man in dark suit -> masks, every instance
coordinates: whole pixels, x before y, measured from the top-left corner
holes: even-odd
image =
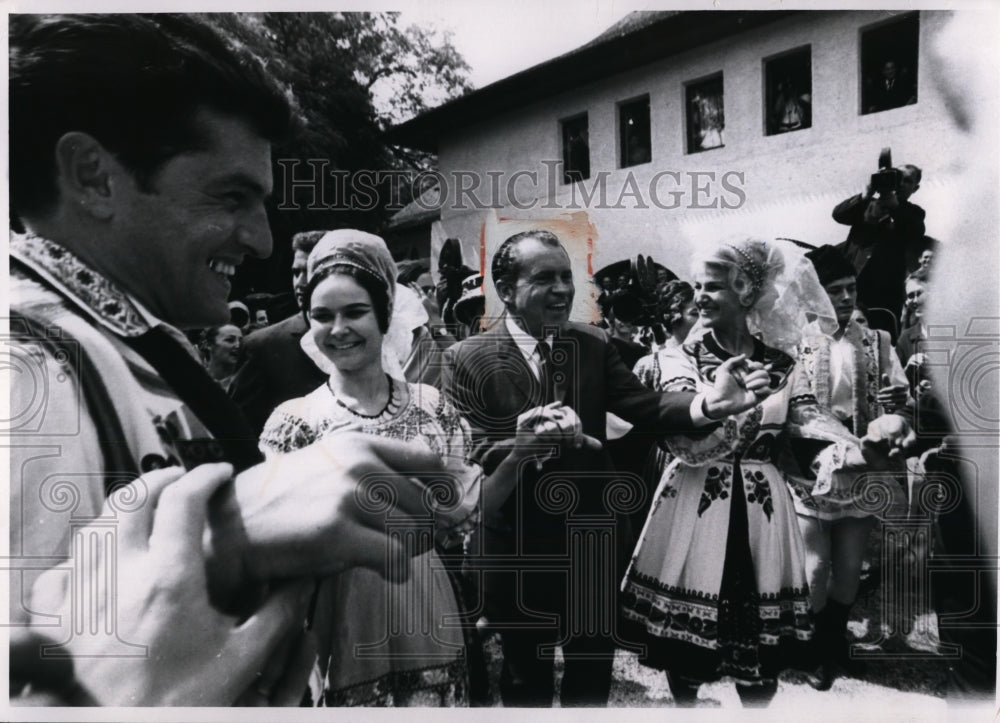
[[[901,167],[900,185],[897,190],[877,192],[869,182],[864,192],[846,199],[834,208],[833,217],[836,222],[851,227],[848,236],[837,248],[853,265],[857,273],[858,303],[869,313],[878,308],[878,314],[868,314],[870,326],[888,331],[895,342],[899,332],[896,319],[904,299],[904,283],[907,273],[918,267],[920,254],[932,247],[933,241],[925,236],[925,210],[908,200],[919,189],[922,176],[921,168],[908,164]]]
[[[916,102],[916,95],[913,85],[909,80],[905,72],[901,73],[895,61],[889,58],[883,64],[881,72],[881,78],[872,84],[869,97],[868,113],[877,112],[896,108]]]
[[[615,645],[623,643],[615,633],[616,594],[629,550],[620,542],[627,539],[627,513],[641,501],[641,482],[624,480],[615,474],[604,446],[606,412],[611,411],[641,428],[662,433],[697,430],[760,401],[754,394],[766,386],[767,371],[738,358],[720,368],[715,388],[703,393],[656,393],[642,386],[625,366],[604,331],[568,321],[575,291],[569,256],[556,237],[548,231],[536,230],[514,235],[503,243],[492,260],[493,283],[508,312],[495,327],[446,351],[442,387],[472,425],[475,457],[490,475],[516,446],[518,421],[527,413],[537,413],[540,423],[559,424],[570,417],[585,436],[554,445],[540,445],[533,457],[518,465],[518,481],[498,512],[486,519],[473,549],[472,566],[485,572],[486,611],[492,625],[501,630],[504,658],[500,688],[506,706],[551,706],[553,697],[553,651],[560,645],[566,665],[561,690],[561,705],[607,705]]]
[[[281,402],[308,394],[326,381],[326,376],[304,352],[299,345],[300,340],[309,327],[303,312],[309,302],[306,298],[306,264],[310,252],[326,231],[319,230],[297,233],[292,240],[294,254],[292,267],[293,287],[300,313],[278,323],[254,332],[245,340],[246,362],[237,373],[230,388],[230,395],[242,409],[247,420],[258,436],[271,413]]]

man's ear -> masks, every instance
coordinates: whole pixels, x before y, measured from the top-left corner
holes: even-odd
[[[115,175],[121,172],[121,166],[100,142],[86,133],[75,131],[64,134],[57,142],[55,148],[57,179],[60,199],[83,213],[98,219],[108,219],[113,213],[113,200],[115,185]]]
[[[496,281],[495,286],[498,296],[506,308],[511,303],[513,296],[513,286],[506,281]]]

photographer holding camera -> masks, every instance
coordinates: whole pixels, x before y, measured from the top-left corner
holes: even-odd
[[[838,204],[833,212],[834,221],[851,227],[848,238],[837,247],[857,270],[858,303],[866,313],[870,326],[888,331],[894,340],[900,331],[896,317],[905,297],[904,284],[907,273],[918,267],[920,254],[927,249],[929,240],[925,240],[924,209],[908,200],[919,188],[922,172],[917,166],[907,164],[897,169],[892,167],[890,149],[885,148],[880,155],[878,172],[873,174],[863,193],[855,195]]]

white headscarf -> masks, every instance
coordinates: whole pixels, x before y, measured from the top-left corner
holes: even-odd
[[[734,268],[740,288],[735,290],[752,301],[748,311],[747,322],[750,332],[758,336],[765,345],[778,349],[795,357],[797,347],[808,324],[814,322],[822,333],[832,335],[838,328],[836,313],[824,288],[820,283],[812,263],[805,255],[805,250],[787,241],[739,237],[727,240],[697,256],[696,263],[710,263]]]
[[[307,283],[334,267],[345,266],[357,269],[371,276],[385,288],[388,300],[389,326],[383,338],[381,357],[382,370],[397,380],[405,381],[402,365],[409,356],[413,329],[427,322],[427,313],[414,292],[396,283],[397,269],[384,240],[377,236],[360,230],[344,229],[329,232],[322,237],[309,255],[307,266]],[[300,346],[321,371],[330,375],[336,366],[318,348],[310,331],[300,339]]]

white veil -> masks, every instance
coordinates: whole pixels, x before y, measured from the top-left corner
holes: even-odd
[[[747,318],[748,329],[766,345],[780,350],[794,357],[807,327],[813,322],[821,333],[833,335],[838,327],[836,313],[824,288],[820,283],[812,263],[805,255],[804,249],[786,240],[767,240],[743,237],[725,240],[717,246],[697,255],[696,262],[719,264],[734,268],[738,282],[752,301]]]

